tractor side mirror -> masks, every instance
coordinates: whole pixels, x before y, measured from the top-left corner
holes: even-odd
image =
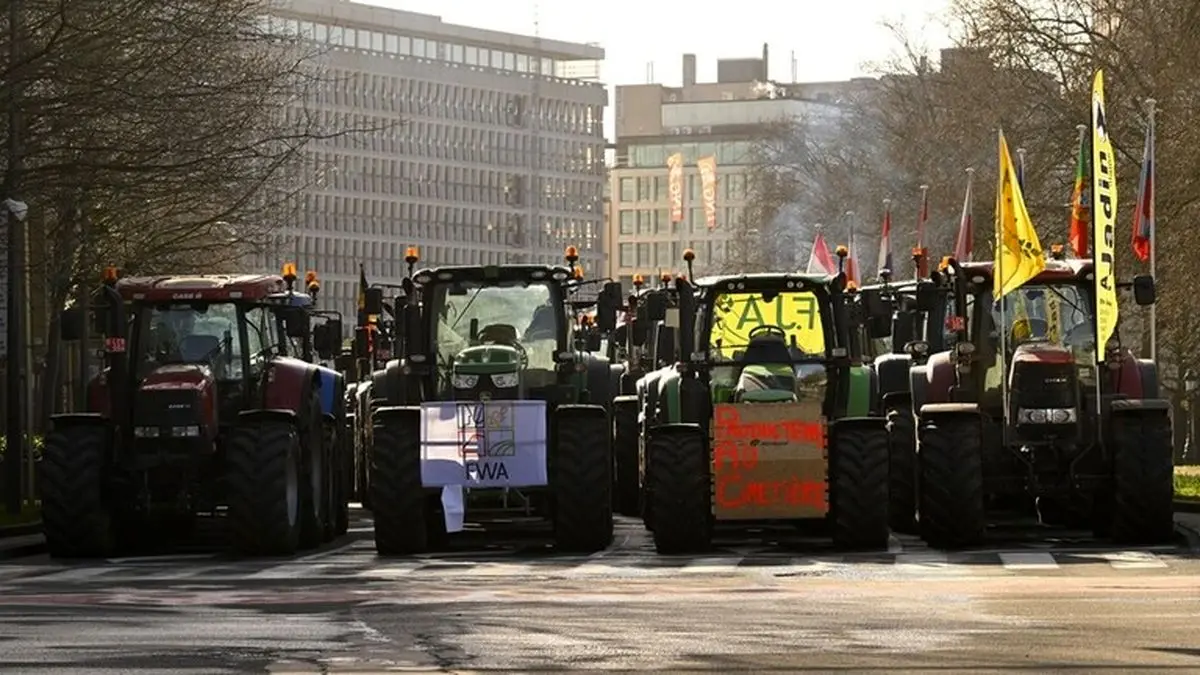
[[[379,288],[368,288],[365,293],[365,310],[368,315],[373,315],[378,316],[384,313],[384,306],[383,289]]]
[[[326,361],[334,359],[340,355],[342,325],[340,320],[329,320],[313,327],[313,347],[320,359]]]
[[[665,320],[667,307],[667,298],[664,292],[652,292],[646,294],[643,299],[647,321],[654,322]]]
[[[64,310],[60,313],[59,322],[59,331],[61,340],[66,341],[74,341],[81,340],[83,336],[85,325],[85,317],[81,308],[77,307],[72,307]]]
[[[923,280],[917,283],[915,294],[915,303],[917,311],[922,312],[930,312],[936,307],[938,295],[938,290],[936,285],[932,281]]]
[[[620,305],[623,293],[620,282],[607,282],[598,297],[597,308],[597,324],[600,331],[607,333],[615,329],[617,308]]]
[[[1140,306],[1146,306],[1153,305],[1156,301],[1156,290],[1155,281],[1153,277],[1149,275],[1139,275],[1134,277],[1133,282],[1133,291],[1136,304]]]
[[[305,310],[297,307],[288,307],[283,310],[283,315],[285,326],[285,333],[288,338],[303,338],[309,333],[309,315]]]

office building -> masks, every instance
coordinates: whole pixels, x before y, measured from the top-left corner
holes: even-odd
[[[595,72],[605,53],[599,47],[447,24],[436,16],[394,10],[343,0],[281,0],[272,10],[271,27],[321,45],[320,63],[326,72],[314,95],[305,104],[327,130],[368,130],[312,142],[309,152],[318,183],[307,189],[293,221],[261,263],[272,268],[289,259],[322,275],[324,306],[354,317],[360,262],[371,282],[398,283],[404,274],[404,248],[418,245],[425,265],[488,264],[519,262],[561,262],[564,246],[576,245],[588,269],[603,269],[603,113],[608,94],[599,82],[559,76],[567,72]],[[590,70],[574,62],[594,62]]]
[[[695,55],[683,55],[682,87],[653,84],[618,86],[615,94],[616,160],[609,172],[611,198],[608,234],[609,256],[608,274],[628,285],[634,275],[656,276],[661,272],[681,272],[683,249],[692,248],[697,255],[697,274],[716,272],[724,267],[730,240],[738,234],[745,207],[754,190],[748,179],[755,147],[773,122],[804,116],[810,133],[837,133],[836,116],[842,113],[841,99],[874,86],[876,80],[867,78],[842,82],[776,84],[767,78],[768,54],[765,46],[761,58],[719,60],[717,82],[697,83]],[[668,157],[681,152],[683,161],[683,220],[672,222],[668,197]],[[710,229],[702,199],[702,181],[696,161],[706,157],[716,158],[715,226]]]

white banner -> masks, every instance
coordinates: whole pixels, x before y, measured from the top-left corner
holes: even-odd
[[[422,403],[421,448],[422,483],[426,487],[463,486],[469,488],[546,486],[548,482],[546,458],[547,454],[546,403],[542,401],[505,401],[465,402]]]

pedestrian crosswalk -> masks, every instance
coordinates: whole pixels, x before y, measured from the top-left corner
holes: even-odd
[[[1174,550],[1007,550],[949,553],[926,551],[869,554],[796,556],[780,550],[747,549],[718,551],[702,556],[659,556],[643,551],[616,551],[589,556],[490,554],[398,559],[380,558],[365,544],[290,560],[223,560],[218,557],[157,560],[132,558],[94,563],[0,564],[0,587],[36,584],[56,585],[161,584],[255,584],[352,581],[373,582],[433,581],[482,582],[499,579],[615,579],[694,578],[708,576],[775,578],[819,577],[850,578],[945,578],[1029,574],[1035,575],[1098,574],[1179,569],[1200,564]]]

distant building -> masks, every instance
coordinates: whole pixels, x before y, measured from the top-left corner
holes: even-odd
[[[566,72],[596,73],[605,53],[598,47],[447,24],[436,16],[394,10],[343,0],[280,0],[271,11],[271,26],[326,46],[327,83],[306,104],[330,129],[385,129],[312,143],[310,155],[322,179],[305,194],[295,221],[261,263],[271,270],[290,260],[321,275],[326,306],[354,316],[360,262],[370,281],[398,282],[404,273],[404,247],[418,245],[425,265],[561,262],[564,246],[577,245],[586,268],[603,269],[604,110],[608,95],[600,83],[562,77]]]
[[[682,87],[654,84],[617,86],[616,93],[616,159],[609,172],[610,203],[608,274],[628,286],[634,274],[656,276],[661,272],[681,272],[683,249],[692,248],[697,256],[697,274],[712,269],[725,259],[727,246],[741,218],[752,188],[747,182],[753,148],[770,124],[801,116],[819,127],[822,119],[838,114],[840,98],[875,85],[872,79],[837,82],[780,84],[767,80],[767,48],[761,58],[718,60],[718,82],[697,83],[695,55],[683,55]],[[684,164],[684,221],[672,223],[669,210],[667,157],[682,152]],[[701,198],[701,181],[696,163],[699,158],[715,156],[717,176],[715,229],[709,230]]]

